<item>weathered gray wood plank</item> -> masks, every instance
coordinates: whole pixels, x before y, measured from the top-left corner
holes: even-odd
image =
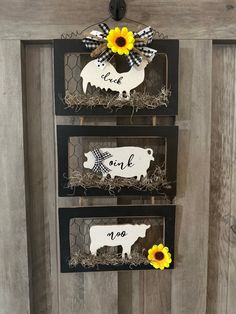
[[[74,273],[70,274],[66,273],[61,273],[60,276],[60,296],[59,305],[60,309],[59,313],[62,314],[68,314],[66,313],[75,314],[87,314],[84,310],[84,274],[82,273]],[[92,297],[91,295],[91,299],[92,301]]]
[[[68,313],[73,314],[95,314],[93,313],[102,314],[118,314],[118,277],[117,272],[92,272],[90,273],[84,273],[60,274],[60,314],[64,314]],[[108,198],[106,197],[90,197],[62,198],[58,198],[58,207],[65,205],[69,207],[74,206],[92,206],[99,205],[103,206],[115,205],[117,202],[115,197]],[[93,125],[115,125],[117,120],[113,117],[85,117],[83,118],[57,117],[57,124],[70,124],[74,125],[78,124]]]
[[[180,63],[179,112],[176,123],[179,125],[179,138],[177,186],[177,194],[176,233],[176,257],[175,270],[172,271],[171,306],[171,314],[197,314],[206,312],[207,273],[209,198],[210,154],[211,112],[211,100],[212,50],[211,41],[180,41]]]
[[[144,2],[140,0],[133,1],[127,0],[127,17],[147,24],[157,28],[160,32],[168,35],[172,38],[189,39],[199,39],[228,38],[235,39],[236,27],[235,19],[236,1],[234,0],[227,2],[223,0],[197,1],[187,1],[183,0],[173,1],[152,1]],[[108,1],[101,0],[94,3],[94,0],[82,1],[76,1],[72,0],[64,2],[58,0],[40,1],[12,0],[14,1],[5,1],[1,3],[0,20],[0,38],[23,39],[48,39],[59,38],[62,33],[79,30],[80,31],[90,24],[97,23],[104,19],[108,16]],[[132,23],[135,28],[137,24]],[[124,23],[129,24],[125,19]],[[109,24],[114,25],[110,20]]]
[[[144,313],[144,271],[124,271],[118,273],[118,314],[140,314]]]
[[[112,272],[91,274],[60,274],[59,286],[60,294],[60,314],[69,313],[80,313],[93,314],[96,309],[100,313],[142,313],[148,314],[157,309],[161,309],[165,313],[206,313],[206,292],[208,237],[209,181],[210,132],[211,124],[210,120],[211,88],[211,41],[181,41],[180,60],[180,89],[179,116],[176,123],[180,126],[178,178],[176,249],[176,270],[169,272],[138,272],[120,273],[117,280],[117,273]],[[213,62],[213,67],[218,66],[218,73],[223,69],[225,77],[222,84],[220,74],[212,74],[216,82],[212,91],[217,94],[213,100],[213,114],[212,121],[214,125],[212,129],[217,131],[212,137],[212,148],[215,153],[211,166],[212,172],[211,182],[222,181],[222,189],[215,202],[219,208],[223,208],[222,213],[226,212],[227,222],[222,221],[214,211],[216,207],[211,207],[211,223],[213,227],[219,226],[221,232],[213,233],[210,227],[209,268],[213,266],[213,271],[209,278],[208,284],[209,288],[208,293],[210,297],[207,310],[210,313],[223,313],[227,310],[229,314],[235,309],[235,223],[235,138],[234,89],[235,82],[230,73],[234,73],[232,64],[233,54],[224,52],[224,64],[220,57]],[[56,302],[55,291],[54,298],[48,293],[49,299],[42,295],[40,309],[50,312],[51,308],[44,307],[51,298]],[[43,51],[35,53],[37,66],[50,67],[47,57],[40,66]],[[64,203],[70,206],[80,205],[80,199],[59,199],[59,205]],[[47,148],[53,139],[47,139],[50,143],[46,144],[47,140],[40,133],[34,147],[38,144]],[[36,88],[46,91],[45,87],[41,87],[43,75],[41,71],[34,81]],[[34,219],[43,227],[43,215],[38,213]],[[40,193],[44,190],[44,199],[52,195],[50,191],[37,187]],[[47,250],[44,251],[45,256],[39,261],[47,264],[48,259]],[[225,247],[227,251],[229,270],[226,270]],[[219,238],[222,245],[219,252],[214,249],[218,243]],[[221,167],[223,159],[227,164],[220,172],[216,169]],[[54,222],[56,206],[49,216]],[[229,105],[221,109],[222,98]],[[225,134],[226,142],[221,142],[220,134]],[[34,157],[42,163],[42,150],[39,156]],[[33,133],[33,125],[37,119],[33,116],[31,124]],[[218,274],[214,270],[221,272],[220,279],[216,284]],[[72,123],[79,123],[78,119],[72,119]],[[40,281],[49,282],[47,276]],[[37,122],[37,129],[44,127]],[[228,79],[230,81],[227,88],[224,87]],[[229,203],[228,189],[232,199]],[[217,254],[218,262],[212,260]],[[28,70],[34,68],[33,61]],[[102,123],[113,123],[105,119]],[[45,124],[51,124],[51,117]],[[63,117],[57,121],[63,124]],[[56,283],[52,278],[51,287]],[[222,132],[218,132],[218,127],[222,128]],[[42,230],[46,233],[46,224]],[[44,283],[42,287],[47,287],[48,283]],[[41,298],[35,298],[39,304]],[[40,99],[35,96],[35,103]],[[84,199],[83,205],[89,200]],[[45,144],[40,143],[40,137]],[[219,305],[218,312],[214,311]],[[221,87],[226,91],[219,91]],[[98,202],[103,205],[104,200]],[[51,258],[55,258],[54,251]],[[66,117],[67,124],[70,118]],[[48,57],[50,52],[45,52]],[[48,84],[47,80],[42,84]],[[50,133],[49,129],[44,133]]]
[[[236,292],[236,192],[235,194],[236,188],[236,131],[236,122],[235,101],[236,97],[234,97],[234,107],[231,108],[234,109],[233,135],[232,133],[232,165],[231,198],[231,209],[230,218],[231,216],[230,225],[229,251],[229,268],[228,287],[227,310],[227,314],[229,314],[235,311],[236,305],[235,290]],[[235,72],[236,70],[236,49],[234,46],[234,50],[235,58],[234,56]],[[236,87],[234,90],[234,96],[236,96]],[[234,83],[235,83],[236,78],[235,76]]]
[[[209,244],[208,290],[208,312],[213,314],[228,313],[234,313],[236,304],[235,297],[236,280],[235,282],[236,258],[235,250],[236,246],[236,236],[235,222],[236,218],[235,203],[235,180],[236,176],[235,163],[235,140],[236,130],[235,97],[236,61],[235,57],[236,47],[215,46],[213,50],[213,72],[212,125],[211,148],[211,182],[210,205]]]
[[[100,314],[108,314],[112,313],[117,314],[117,305],[118,301],[117,286],[117,272],[95,272],[89,273],[84,274],[85,281],[84,288],[85,297],[84,300],[84,309],[85,309],[84,313],[87,314],[99,313]]]
[[[157,308],[161,313],[170,314],[171,312],[171,271],[166,270],[164,271],[158,271],[154,270],[152,271],[144,273],[144,287],[143,291],[144,299],[144,313],[147,314],[154,312]]]
[[[28,233],[30,252],[31,291],[32,309],[32,313],[58,313],[58,266],[57,243],[57,231],[56,184],[55,177],[56,167],[55,162],[54,115],[52,87],[52,47],[45,45],[30,45],[25,47],[26,107],[27,160],[28,172]]]
[[[119,272],[118,275],[118,314],[145,314],[152,313],[157,308],[160,313],[169,314],[171,305],[171,273],[167,271],[162,272],[154,270],[147,271]],[[154,125],[158,124],[173,125],[173,121],[168,117],[152,117],[144,117],[132,118],[132,125]],[[129,197],[118,197],[118,205],[137,204],[137,203],[144,204],[158,204],[161,200],[157,197],[146,197],[141,197],[137,199],[131,196]],[[118,125],[130,125],[130,117],[117,118]],[[127,145],[125,139],[119,139],[119,145]],[[148,143],[148,139],[142,139],[139,145],[144,145]],[[133,144],[132,139],[130,139],[130,145]],[[155,81],[152,80],[153,86],[155,86]],[[164,203],[168,203],[168,201],[164,201]]]
[[[25,181],[24,160],[23,127],[22,104],[21,55],[21,46],[20,41],[1,40],[0,45],[0,104],[1,108],[0,119],[0,140],[1,154],[0,171],[2,179],[2,185],[0,193],[0,293],[0,313],[17,313],[15,314],[29,313],[30,304],[29,299],[28,257],[27,248],[26,217]]]
[[[236,105],[235,107],[236,99],[236,82],[235,84],[236,78],[236,48],[234,45],[234,102],[234,106],[232,103],[232,111],[234,111],[233,115],[232,146],[232,164],[231,187],[231,200],[230,227],[229,250],[229,266],[228,289],[227,310],[227,314],[229,314],[235,311],[236,305],[235,290],[236,292],[236,191],[236,133]]]
[[[84,314],[91,314],[95,313],[100,314],[118,314],[118,276],[117,272],[94,272],[90,273],[84,273]],[[117,204],[117,197],[91,197],[89,198],[81,198],[82,204],[84,206],[88,205],[92,206],[99,205],[108,206]],[[86,117],[83,122],[86,125],[116,125],[116,117],[100,117],[97,119]],[[104,139],[105,141],[108,139]]]

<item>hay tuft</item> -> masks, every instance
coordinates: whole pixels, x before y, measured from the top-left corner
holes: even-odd
[[[143,178],[139,181],[134,178],[128,178],[116,177],[113,179],[108,176],[104,178],[90,171],[83,173],[80,171],[73,171],[72,175],[68,179],[68,183],[67,187],[72,189],[78,186],[82,186],[85,190],[88,188],[98,188],[108,190],[110,194],[114,194],[115,190],[119,190],[122,188],[131,188],[135,189],[139,191],[155,191],[153,190],[159,191],[162,187],[168,188],[172,187],[169,184],[166,179],[165,171],[158,166],[157,166],[153,173],[148,176]]]
[[[121,265],[129,265],[130,268],[141,265],[142,264],[146,265],[150,264],[150,262],[146,257],[143,251],[143,254],[136,252],[132,252],[132,257],[130,258],[122,258],[121,254],[115,254],[103,253],[98,255],[94,255],[83,253],[79,251],[74,253],[73,254],[69,260],[69,267],[73,268],[80,264],[82,267],[89,268],[96,267],[100,265],[114,265],[112,266]]]
[[[71,94],[67,92],[63,102],[65,103],[65,109],[71,108],[78,112],[82,108],[86,107],[91,109],[97,106],[101,106],[112,111],[113,109],[118,110],[126,106],[131,107],[134,113],[141,109],[155,109],[158,107],[163,106],[167,107],[169,102],[169,98],[171,94],[170,90],[163,87],[157,95],[150,95],[145,92],[136,92],[136,91],[131,94],[130,99],[126,101],[118,99],[117,94],[102,94],[98,95],[80,94],[78,92]]]

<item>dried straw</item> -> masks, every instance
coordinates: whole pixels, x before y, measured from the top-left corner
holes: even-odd
[[[155,109],[161,106],[168,106],[169,100],[170,94],[171,96],[171,91],[165,87],[163,87],[160,92],[156,95],[150,95],[145,92],[138,92],[134,91],[131,95],[129,100],[122,100],[118,99],[117,94],[94,95],[84,94],[80,94],[77,92],[71,94],[67,91],[64,101],[66,106],[65,109],[71,108],[78,112],[82,108],[86,107],[89,108],[93,108],[96,106],[102,106],[106,109],[114,109],[118,110],[124,107],[124,106],[128,106],[132,107],[134,113],[141,109]]]
[[[69,260],[69,265],[71,268],[75,267],[80,264],[83,267],[88,268],[95,267],[99,265],[114,265],[112,266],[121,265],[129,265],[130,268],[141,265],[146,265],[150,264],[150,262],[146,257],[143,251],[143,255],[137,252],[132,252],[132,257],[130,258],[122,258],[121,254],[116,254],[102,253],[98,255],[94,255],[83,253],[79,251],[74,253],[73,254]]]
[[[85,189],[90,188],[98,188],[108,190],[110,194],[114,194],[115,190],[119,190],[122,188],[131,188],[135,189],[139,191],[155,191],[153,190],[159,191],[163,187],[170,188],[170,184],[167,182],[165,172],[158,165],[155,170],[148,176],[143,178],[139,181],[133,177],[134,178],[128,178],[116,177],[113,179],[107,176],[104,180],[102,177],[90,171],[83,173],[79,170],[73,171],[71,176],[68,179],[68,187],[72,189],[77,186],[81,186]]]

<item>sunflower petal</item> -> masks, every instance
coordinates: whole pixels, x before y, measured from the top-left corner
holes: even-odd
[[[159,265],[155,262],[151,262],[150,264],[156,269],[160,268],[159,267]]]
[[[163,252],[167,254],[169,250],[167,247],[164,247],[163,250]]]
[[[128,31],[127,27],[123,27],[121,31],[121,35],[124,36],[126,36],[128,32]]]
[[[133,43],[134,41],[134,40],[133,36],[126,36],[126,38],[129,43]]]
[[[110,31],[108,35],[108,36],[111,35],[111,36],[115,35],[115,30],[114,29],[110,30]]]
[[[153,245],[152,249],[155,250],[159,249],[157,248],[159,247],[155,244],[156,245]]]
[[[130,42],[127,46],[128,49],[131,50],[133,49],[134,45],[131,43]]]
[[[124,49],[120,48],[118,48],[118,54],[120,55],[124,54]]]
[[[116,46],[112,45],[111,49],[112,51],[112,52],[116,53],[118,50]]]
[[[119,27],[116,27],[115,29],[115,33],[118,35],[120,35],[121,31]]]

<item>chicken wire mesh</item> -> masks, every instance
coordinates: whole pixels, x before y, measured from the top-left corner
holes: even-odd
[[[89,53],[67,53],[64,57],[65,80],[65,95],[72,94],[72,95],[77,94],[83,94],[82,79],[80,76],[80,74],[83,68],[91,59],[89,55]],[[86,93],[86,94],[93,95],[104,94],[105,96],[105,91],[98,90],[95,86],[91,86],[89,83],[88,85]]]
[[[70,251],[72,255],[78,252],[89,254],[90,252],[90,230],[91,226],[98,225],[103,225],[136,224],[142,224],[151,225],[150,229],[147,229],[145,238],[140,238],[134,243],[131,250],[142,254],[143,251],[147,252],[148,249],[152,247],[153,244],[164,243],[163,235],[164,227],[164,221],[163,217],[123,217],[121,218],[74,218],[70,220]],[[103,254],[107,253],[112,254],[117,254],[120,247],[111,247],[105,246],[98,249],[98,254]]]

